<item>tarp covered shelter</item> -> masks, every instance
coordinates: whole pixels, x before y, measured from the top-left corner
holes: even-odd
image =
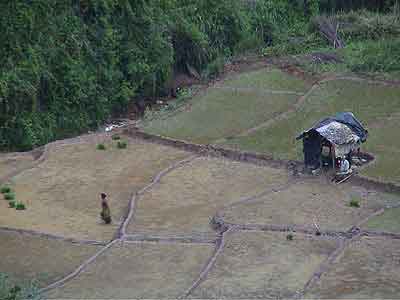
[[[304,158],[306,166],[315,167],[320,167],[322,147],[324,146],[329,146],[335,157],[344,157],[354,150],[359,148],[361,143],[365,142],[368,135],[368,131],[363,126],[355,117],[353,113],[348,112],[337,113],[334,117],[329,117],[322,120],[309,129],[301,133],[296,139],[298,140],[303,139],[303,146]]]

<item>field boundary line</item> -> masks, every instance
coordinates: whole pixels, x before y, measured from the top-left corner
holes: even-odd
[[[234,136],[234,138],[247,136],[253,133],[258,130],[267,128],[271,126],[275,123],[282,120],[287,119],[290,114],[294,113],[304,104],[307,99],[314,91],[320,87],[320,84],[324,81],[322,80],[321,80],[314,83],[309,90],[304,93],[302,93],[295,103],[287,110],[264,122],[256,126],[246,130],[239,134]],[[218,144],[225,141],[225,139],[221,139],[214,142]]]
[[[133,195],[129,202],[129,209],[128,213],[126,217],[122,223],[118,231],[119,238],[126,236],[127,234],[127,228],[130,223],[134,217],[134,215],[136,208],[136,203],[140,197],[154,186],[160,182],[161,178],[178,168],[179,168],[191,162],[199,157],[198,155],[194,155],[171,165],[157,174],[151,181],[151,182]]]
[[[279,169],[287,168],[290,165],[300,166],[304,164],[301,161],[295,160],[275,159],[269,154],[254,152],[236,150],[208,144],[198,144],[154,134],[147,133],[135,127],[126,127],[123,132],[130,137],[141,139],[148,142],[172,147],[197,154],[200,156],[206,156],[229,159],[230,160],[253,164],[259,166],[264,166]],[[351,177],[348,182],[353,185],[371,188],[378,191],[400,194],[400,185],[390,182],[386,182],[371,178],[358,174]]]
[[[172,147],[189,152],[197,154],[199,156],[205,156],[228,159],[234,161],[245,162],[260,166],[266,166],[278,169],[286,168],[288,164],[301,164],[301,162],[293,160],[288,160],[274,159],[271,155],[253,152],[239,151],[208,144],[198,144],[157,135],[147,133],[135,127],[127,127],[123,132],[130,137],[139,139],[153,143]]]
[[[251,93],[249,92],[254,92],[258,94],[268,95],[272,94],[281,95],[295,95],[300,96],[304,95],[304,92],[291,91],[287,90],[282,90],[266,89],[262,88],[242,87],[222,86],[214,86],[209,88],[213,89],[226,90],[237,92],[246,92]]]
[[[188,296],[205,280],[215,264],[217,259],[222,252],[225,246],[225,236],[231,232],[232,232],[237,229],[233,227],[232,227],[230,228],[229,228],[225,231],[221,233],[220,237],[217,239],[215,248],[213,253],[204,266],[198,277],[193,283],[183,294],[176,298],[179,299],[184,299]]]
[[[86,267],[96,260],[99,256],[106,252],[109,249],[116,243],[122,241],[119,239],[115,239],[109,243],[104,247],[98,251],[92,256],[86,260],[80,265],[74,271],[63,278],[51,284],[44,288],[40,289],[39,289],[38,293],[41,294],[49,291],[50,290],[63,286],[64,284],[78,276],[86,269]]]
[[[128,234],[124,236],[123,241],[126,242],[138,243],[141,242],[167,243],[177,243],[198,244],[215,244],[217,240],[217,236],[211,237],[199,237],[188,235],[174,236],[147,234]]]
[[[304,287],[301,291],[297,291],[293,296],[294,299],[302,299],[304,296],[310,289],[313,286],[320,280],[323,275],[329,271],[332,265],[336,263],[349,245],[355,241],[361,238],[362,234],[358,233],[350,238],[339,241],[339,246],[319,265],[317,269],[312,275],[306,283]]]
[[[55,240],[73,243],[73,244],[86,245],[98,245],[103,246],[107,245],[107,242],[95,240],[78,239],[74,238],[69,238],[64,236],[51,234],[39,231],[22,229],[0,226],[0,231],[20,234],[23,235],[28,235],[36,237],[40,237]]]
[[[216,217],[223,216],[224,214],[224,210],[233,208],[239,205],[256,202],[260,200],[260,198],[268,195],[281,192],[286,190],[293,184],[300,182],[300,180],[292,180],[290,177],[287,182],[276,187],[271,187],[262,191],[257,194],[251,196],[243,197],[231,203],[224,206],[217,210],[216,215]]]

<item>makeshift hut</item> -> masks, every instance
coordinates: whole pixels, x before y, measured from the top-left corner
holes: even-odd
[[[334,117],[329,117],[322,120],[317,123],[311,128],[301,133],[296,139],[298,140],[303,139],[303,144],[304,160],[306,167],[313,169],[318,168],[323,165],[329,165],[335,167],[337,158],[350,158],[351,153],[358,152],[362,143],[366,141],[368,135],[368,131],[364,127],[355,117],[353,113],[349,112],[337,113]]]

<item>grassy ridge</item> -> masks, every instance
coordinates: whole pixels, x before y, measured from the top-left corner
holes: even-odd
[[[274,94],[262,89],[292,90],[300,92],[307,90],[307,84],[278,70],[263,70],[241,75],[225,82],[223,86],[244,88],[243,90],[210,88],[205,94],[190,101],[188,110],[181,112],[170,118],[153,120],[144,123],[143,129],[148,132],[191,141],[199,143],[211,143],[222,138],[229,138],[239,134],[245,130],[254,127],[278,114],[287,110],[289,106],[293,104],[299,96],[295,94]],[[253,90],[247,88],[257,88]]]
[[[394,87],[371,85],[367,83],[342,80],[338,80],[324,84],[308,98],[304,104],[296,113],[292,113],[289,118],[278,122],[268,128],[259,130],[248,136],[230,140],[226,144],[240,149],[271,153],[278,158],[302,159],[302,142],[295,142],[295,136],[303,130],[308,128],[321,118],[343,111],[351,111],[369,128],[370,138],[364,146],[366,150],[378,155],[377,162],[364,170],[366,174],[379,179],[400,181],[400,164],[395,155],[400,147],[400,142],[398,138],[398,128],[400,116],[394,112],[400,110],[400,88]]]

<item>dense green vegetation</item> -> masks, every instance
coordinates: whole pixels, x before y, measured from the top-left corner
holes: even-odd
[[[113,114],[124,112],[128,104],[140,99],[147,99],[170,94],[174,86],[173,80],[175,73],[198,73],[204,77],[211,77],[220,72],[227,58],[248,50],[264,48],[266,54],[277,54],[281,55],[302,53],[330,46],[312,25],[317,12],[326,13],[341,11],[364,8],[393,16],[393,20],[370,22],[373,26],[350,32],[344,37],[356,41],[348,50],[354,70],[367,70],[390,71],[398,69],[398,40],[387,40],[378,45],[374,40],[397,23],[400,9],[395,0],[378,1],[310,0],[245,0],[241,1],[221,0],[64,0],[57,1],[39,0],[16,0],[0,2],[0,26],[2,33],[0,48],[0,150],[26,150],[58,138],[70,136],[95,128]],[[361,15],[353,14],[345,23],[360,24]],[[383,68],[379,62],[378,57],[386,60]],[[367,34],[371,42],[363,43]],[[373,56],[378,51],[381,55]]]
[[[0,44],[0,149],[28,149],[57,138],[68,136],[96,127],[113,113],[117,113],[126,109],[127,103],[138,98],[152,97],[168,93],[168,87],[175,72],[183,72],[193,69],[210,75],[218,69],[221,59],[251,48],[256,48],[272,41],[278,33],[305,17],[296,13],[297,4],[289,1],[257,1],[250,10],[246,1],[214,0],[62,0],[58,1],[38,0],[17,0],[0,2],[0,26],[2,33]]]
[[[37,292],[37,287],[33,282],[29,283],[16,284],[14,281],[9,278],[9,276],[3,273],[0,273],[0,299],[5,300],[21,300],[26,299],[37,300],[41,299]]]

